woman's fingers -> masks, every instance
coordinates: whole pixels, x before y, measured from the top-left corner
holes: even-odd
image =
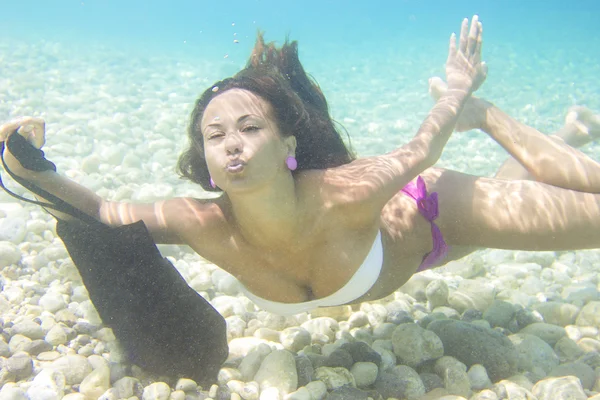
[[[45,139],[45,123],[44,119],[37,117],[27,117],[26,121],[22,126],[18,133],[22,134],[35,148],[40,148],[44,145]]]
[[[469,22],[467,18],[464,18],[461,25],[461,30],[459,40],[459,51],[464,54],[466,54],[467,49],[468,33]]]
[[[452,33],[450,37],[449,46],[447,65],[449,61],[450,61],[455,57],[457,49],[456,48],[456,34],[454,33]]]
[[[19,117],[7,122],[7,123],[0,125],[0,141],[6,141],[10,135],[16,131],[27,139],[32,144],[39,149],[43,146],[45,138],[45,121],[43,118],[35,117]]]
[[[483,34],[483,30],[481,22],[478,22],[479,28],[478,34],[476,42],[475,51],[476,60],[479,61],[481,60],[482,39]]]
[[[460,36],[458,40],[454,34],[450,38],[448,58],[446,64],[446,75],[449,86],[466,87],[472,91],[476,90],[485,79],[487,71],[481,61],[482,35],[483,28],[477,15],[474,15],[469,23],[469,19],[464,19],[461,25]]]
[[[21,119],[20,118],[18,119],[14,119],[8,122],[1,125],[0,126],[0,141],[5,141],[8,137],[8,135],[12,133],[18,129],[21,125],[20,124]]]
[[[456,43],[456,35],[453,33],[450,38],[448,57],[449,60],[456,56],[459,52],[468,59],[474,58],[477,63],[480,58],[482,39],[482,25],[479,21],[477,15],[474,15],[469,26],[469,20],[466,18],[462,20],[460,35],[458,41],[458,49]]]
[[[477,14],[472,19],[468,38],[467,42],[468,42],[466,51],[466,55],[469,56],[473,55],[475,51],[477,43],[477,39],[479,35],[480,25]]]

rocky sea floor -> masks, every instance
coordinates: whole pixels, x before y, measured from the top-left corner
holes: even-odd
[[[27,399],[199,399],[290,400],[353,399],[536,399],[540,400],[600,398],[600,297],[597,278],[600,267],[600,250],[538,253],[485,250],[416,276],[392,296],[373,303],[320,309],[313,313],[284,317],[261,311],[239,292],[239,283],[230,275],[178,246],[162,246],[163,251],[192,286],[226,318],[230,354],[213,387],[200,387],[191,380],[152,376],[125,362],[111,330],[103,325],[61,241],[55,235],[53,220],[39,210],[5,202],[0,212],[0,265],[1,271],[0,318],[0,400]]]
[[[227,320],[230,355],[213,387],[200,387],[191,380],[152,376],[126,362],[110,329],[103,325],[55,229],[55,221],[40,208],[16,203],[0,192],[0,400],[100,399],[245,399],[333,400],[340,399],[533,399],[544,400],[600,398],[600,296],[599,292],[600,250],[540,253],[484,250],[440,268],[419,274],[390,298],[353,307],[338,307],[286,318],[260,311],[240,293],[236,279],[181,246],[159,246],[191,286],[212,303]],[[3,73],[0,77],[0,114],[3,119],[20,115],[42,115],[47,121],[46,153],[61,173],[111,201],[149,202],[176,196],[203,196],[197,186],[180,181],[172,169],[185,141],[185,126],[193,101],[202,89],[235,70],[214,62],[154,56],[145,58],[107,48],[73,49],[68,45],[42,41],[34,43],[0,39]],[[309,68],[324,85],[336,118],[346,126],[360,155],[382,154],[409,140],[432,104],[427,93],[427,77],[442,73],[443,57],[434,58],[422,50],[384,53],[329,63],[313,59]],[[527,59],[502,56],[512,50],[498,46],[489,53],[490,76],[485,95],[519,119],[548,132],[560,128],[567,107],[578,103],[599,111],[596,64],[584,50],[575,58],[588,67],[583,72],[564,65],[561,51],[530,52]],[[452,136],[439,165],[478,175],[491,176],[507,155],[490,139],[476,132]],[[584,149],[589,154],[600,154],[597,142]],[[8,181],[7,185],[21,195],[25,191]]]

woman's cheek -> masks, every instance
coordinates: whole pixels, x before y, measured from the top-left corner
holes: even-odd
[[[212,175],[218,174],[218,163],[216,159],[210,150],[209,150],[205,152],[205,158],[206,162],[209,172]]]

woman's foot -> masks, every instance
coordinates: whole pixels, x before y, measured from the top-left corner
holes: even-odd
[[[569,110],[565,118],[565,126],[559,131],[555,135],[561,138],[568,144],[574,147],[580,147],[592,141],[600,139],[600,115],[594,113],[588,108],[581,106],[572,106]]]
[[[472,96],[465,105],[454,130],[461,132],[477,129],[482,129],[485,122],[487,109],[491,107],[492,104],[483,99]],[[447,91],[447,85],[440,77],[433,77],[429,79],[429,93],[436,101]]]

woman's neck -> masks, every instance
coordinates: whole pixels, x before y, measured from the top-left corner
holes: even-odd
[[[239,231],[249,244],[271,249],[288,247],[297,236],[299,207],[294,180],[291,175],[287,175],[277,182],[266,185],[262,188],[250,192],[227,194],[231,206],[232,212]]]

